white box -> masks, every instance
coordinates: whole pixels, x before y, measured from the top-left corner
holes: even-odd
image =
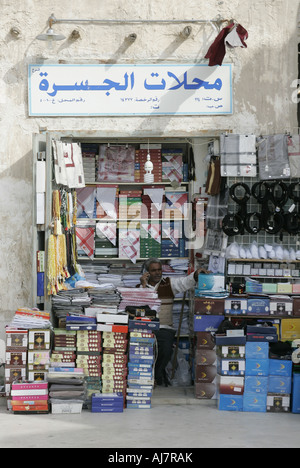
[[[249,265],[243,265],[243,275],[250,275],[251,273],[251,266]]]
[[[77,414],[82,412],[82,409],[83,403],[78,401],[67,401],[69,402],[63,401],[65,402],[57,401],[51,401],[51,413],[54,414]]]

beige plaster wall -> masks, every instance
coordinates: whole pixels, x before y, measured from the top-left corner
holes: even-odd
[[[99,0],[84,0],[71,2],[66,0],[0,0],[1,21],[0,38],[0,228],[0,339],[4,337],[4,325],[9,322],[18,306],[31,306],[32,218],[32,133],[38,133],[42,127],[48,130],[93,130],[102,131],[108,135],[122,132],[124,136],[153,135],[173,136],[180,135],[194,137],[205,131],[230,129],[234,132],[268,133],[290,131],[297,127],[296,104],[292,102],[292,83],[297,77],[297,24],[299,0],[255,0],[251,1],[229,0],[220,1],[216,0],[139,0],[132,2],[113,0],[106,2]],[[234,113],[230,116],[188,116],[69,118],[29,118],[27,106],[27,68],[29,63],[56,63],[60,60],[69,63],[111,63],[192,62],[206,63],[204,56],[217,34],[210,24],[190,24],[193,33],[185,41],[180,34],[186,24],[119,24],[67,23],[54,25],[54,29],[68,37],[64,41],[55,43],[54,48],[49,50],[44,42],[35,40],[37,35],[46,31],[50,14],[62,19],[83,18],[133,20],[152,19],[171,20],[214,19],[218,15],[226,19],[234,18],[249,31],[248,49],[235,49],[227,53],[225,61],[233,64]],[[77,41],[68,38],[73,29],[78,29],[81,37]],[[126,39],[130,33],[137,33],[137,40],[132,44]],[[18,38],[11,34],[11,27],[17,27],[21,33]],[[196,157],[200,158],[203,153],[196,150]]]

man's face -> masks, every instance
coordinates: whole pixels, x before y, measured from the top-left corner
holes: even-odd
[[[149,268],[149,283],[157,284],[161,279],[162,277],[162,266],[158,263],[152,263]]]

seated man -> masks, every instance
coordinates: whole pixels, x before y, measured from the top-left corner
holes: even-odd
[[[140,277],[140,287],[146,288],[146,287],[154,289],[158,294],[158,298],[161,299],[161,309],[159,314],[160,324],[160,329],[155,332],[158,344],[158,355],[155,366],[155,380],[157,385],[162,385],[163,383],[167,386],[169,384],[165,369],[172,356],[174,339],[176,331],[173,327],[173,322],[172,313],[174,298],[178,293],[184,292],[195,287],[197,283],[199,273],[207,273],[205,269],[200,269],[185,277],[177,278],[162,278],[162,264],[160,260],[156,258],[151,258],[145,262],[145,268],[146,272]]]

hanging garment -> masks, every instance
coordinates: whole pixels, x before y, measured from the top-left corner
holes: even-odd
[[[65,185],[70,188],[77,188],[84,187],[85,183],[82,159],[82,155],[81,148],[80,144],[76,143],[66,143],[58,140],[52,142],[54,162],[55,174],[56,182],[59,184]]]
[[[247,48],[245,41],[248,37],[248,32],[239,24],[235,25],[232,21],[229,25],[222,29],[222,30],[217,37],[208,50],[207,55],[206,53],[205,58],[209,59],[209,66],[222,65],[226,52],[226,45],[232,48],[238,47]]]
[[[225,41],[226,45],[230,48],[240,47],[243,48],[247,48],[247,43],[246,45],[245,41],[248,37],[248,33],[245,28],[239,24],[236,24],[226,37]]]
[[[280,179],[285,179],[290,178],[291,173],[288,154],[288,136],[284,134],[272,135],[262,136],[257,139],[258,149],[259,176],[261,180]]]
[[[291,173],[291,177],[299,178],[300,176],[300,134],[295,134],[297,135],[289,135],[287,139],[288,143],[288,153],[290,168]]]
[[[205,190],[208,195],[216,196],[220,191],[221,181],[220,157],[211,157],[211,159],[209,165],[208,174],[206,184],[206,188]]]
[[[223,60],[226,53],[225,39],[226,37],[230,32],[234,25],[235,24],[231,23],[229,25],[224,28],[223,28],[209,48],[207,53],[205,56],[206,59],[209,59],[209,66],[222,65]]]
[[[238,176],[245,177],[254,177],[257,175],[256,140],[255,135],[224,134],[222,134],[220,138],[221,173],[222,178],[230,176],[234,177]]]

